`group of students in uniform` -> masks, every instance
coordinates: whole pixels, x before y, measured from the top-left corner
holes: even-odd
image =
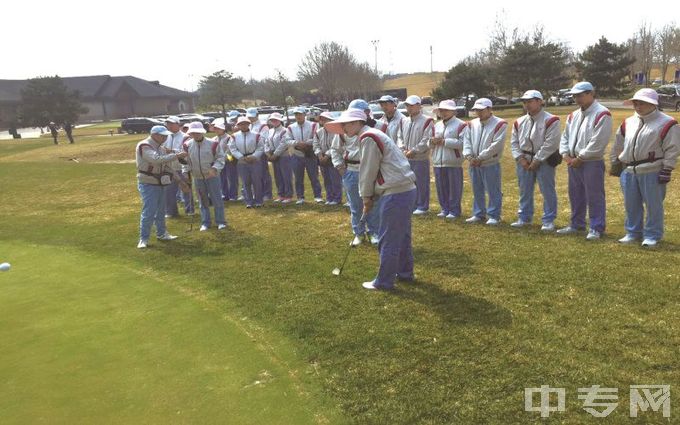
[[[281,113],[270,114],[266,124],[259,121],[256,108],[249,109],[245,117],[231,117],[238,131],[229,134],[230,122],[218,119],[211,124],[218,137],[209,140],[201,123],[190,123],[185,135],[175,117],[169,117],[166,125],[152,128],[150,136],[136,146],[139,189],[143,204],[138,248],[146,248],[154,221],[159,240],[175,239],[165,230],[165,198],[177,208],[175,196],[180,187],[188,214],[193,203],[189,175],[198,194],[203,232],[211,226],[209,204],[213,204],[218,230],[226,227],[223,200],[237,200],[239,178],[246,208],[261,207],[266,198],[272,198],[273,186],[269,171],[271,161],[278,196],[273,202],[291,203],[294,189],[298,205],[305,202],[304,174],[308,175],[316,202],[323,202],[318,174],[322,173],[328,206],[340,204],[344,188],[349,205],[355,246],[361,244],[366,236],[379,247],[380,267],[376,278],[362,285],[368,289],[392,289],[396,280],[414,280],[411,240],[411,215],[425,215],[429,212],[430,172],[433,168],[441,217],[452,220],[462,215],[463,164],[467,160],[473,193],[473,211],[466,223],[499,224],[502,210],[501,165],[508,123],[494,115],[492,101],[480,97],[472,108],[478,117],[466,123],[456,117],[456,103],[445,99],[433,110],[440,120],[423,115],[419,96],[409,96],[405,101],[408,117],[398,112],[396,99],[386,95],[378,100],[385,114],[380,120],[373,120],[368,103],[358,98],[338,117],[322,112],[316,124],[307,120],[304,108],[295,108],[295,122],[286,127]],[[521,98],[527,113],[515,121],[510,140],[520,191],[518,218],[511,227],[524,227],[532,222],[534,211],[534,189],[537,182],[543,198],[542,231],[555,231],[556,208],[555,167],[564,161],[568,168],[571,211],[570,225],[556,231],[559,235],[584,231],[589,213],[588,241],[600,238],[605,229],[606,215],[604,183],[605,173],[604,155],[612,132],[612,114],[595,99],[594,87],[588,82],[578,82],[570,91],[580,108],[568,115],[565,130],[560,132],[560,119],[544,110],[541,92],[529,89]],[[642,246],[655,246],[663,235],[663,203],[666,187],[680,151],[680,127],[674,119],[658,110],[658,96],[654,90],[642,89],[626,102],[633,105],[636,113],[621,124],[611,153],[611,174],[620,176],[626,209],[625,234],[620,243],[632,243],[642,239]]]

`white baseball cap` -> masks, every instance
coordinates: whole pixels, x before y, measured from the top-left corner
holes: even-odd
[[[594,89],[593,85],[590,82],[584,81],[575,84],[572,88],[568,93],[574,95],[574,94],[578,94],[589,91],[593,91]]]
[[[175,116],[167,116],[169,117],[165,118],[165,122],[169,123],[180,124],[180,120],[179,117]]]
[[[475,102],[471,110],[482,110],[493,107],[493,104],[491,100],[487,98],[480,98],[475,101]]]
[[[637,91],[632,98],[628,99],[624,101],[624,105],[632,105],[634,100],[636,100],[644,102],[658,106],[658,93],[654,89],[648,88],[644,88]]]
[[[520,98],[520,100],[525,100],[538,99],[543,100],[543,97],[540,91],[534,90],[527,90]]]
[[[172,134],[165,126],[159,125],[158,125],[151,127],[150,134],[158,134],[166,136],[168,136]]]
[[[419,96],[415,95],[411,95],[406,98],[405,103],[411,105],[421,104],[421,99]]]

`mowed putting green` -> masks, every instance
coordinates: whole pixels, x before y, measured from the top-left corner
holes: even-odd
[[[284,361],[259,348],[256,340],[207,302],[203,302],[178,291],[180,281],[170,285],[152,271],[141,271],[121,262],[103,261],[87,252],[55,246],[42,246],[2,242],[1,256],[12,259],[12,271],[0,274],[0,418],[2,423],[214,423],[237,424],[314,424],[324,417],[316,402],[309,399],[299,381],[292,377]]]

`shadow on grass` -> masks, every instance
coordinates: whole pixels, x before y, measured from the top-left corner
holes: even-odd
[[[512,324],[512,315],[510,311],[484,299],[475,297],[456,291],[447,291],[435,284],[426,281],[418,280],[412,284],[398,284],[397,289],[393,292],[396,297],[417,303],[434,312],[444,321],[452,325],[509,328]]]
[[[439,269],[447,272],[447,274],[453,277],[461,277],[470,274],[473,270],[474,261],[469,255],[460,251],[434,250],[422,246],[418,246],[413,249],[416,268],[427,269]]]

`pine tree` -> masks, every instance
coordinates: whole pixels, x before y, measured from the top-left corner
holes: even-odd
[[[59,76],[52,77],[41,77],[29,79],[26,86],[21,91],[22,100],[20,111],[22,125],[45,127],[52,121],[58,125],[77,122],[79,115],[87,113],[88,109],[83,107],[80,100],[79,91],[70,90]]]
[[[620,44],[610,43],[605,37],[601,37],[599,41],[594,45],[588,47],[579,55],[579,59],[576,64],[576,68],[580,78],[590,82],[594,85],[599,95],[604,96],[621,96],[627,83],[623,79],[629,75],[629,66],[635,61],[629,56],[627,46]]]

